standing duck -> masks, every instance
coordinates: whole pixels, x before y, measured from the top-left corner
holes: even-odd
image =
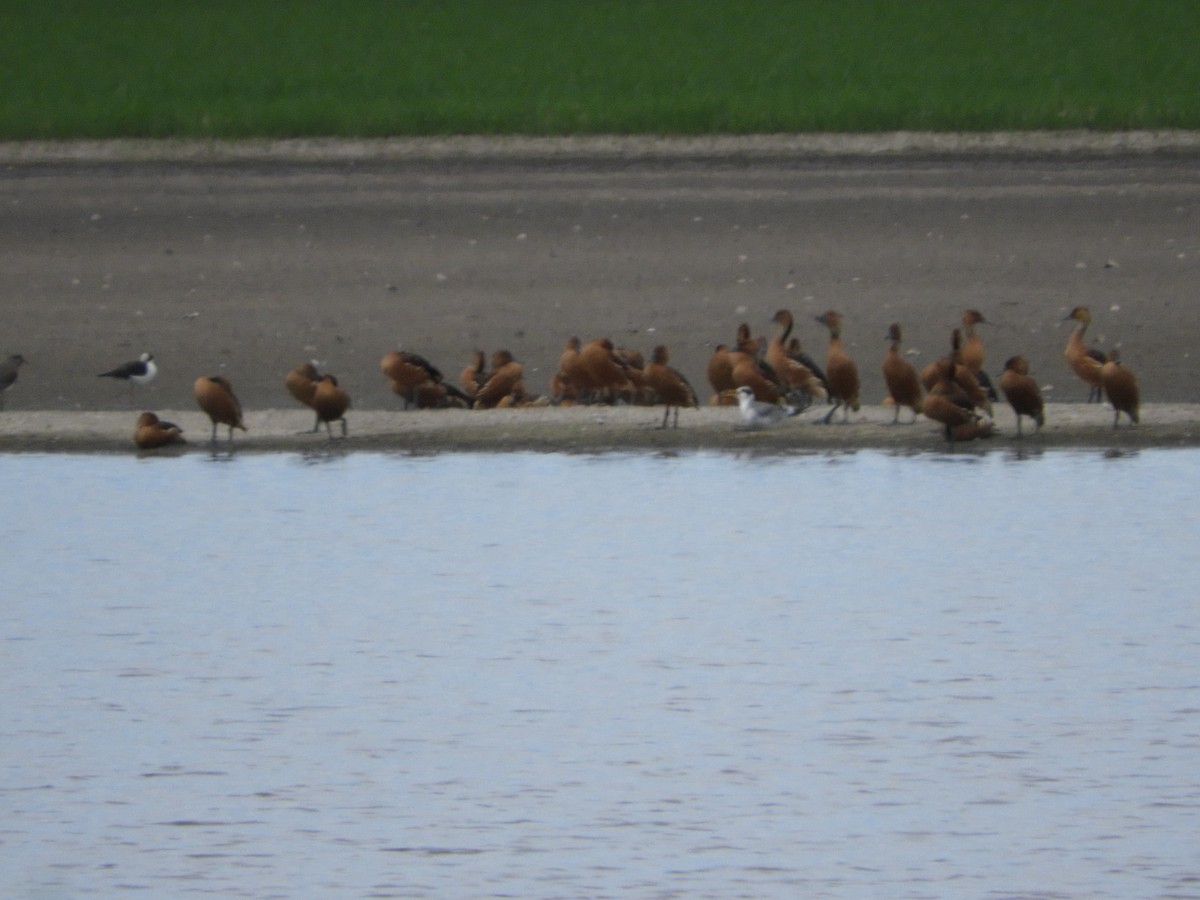
[[[194,384],[194,395],[199,407],[212,421],[212,443],[216,442],[218,424],[229,426],[229,441],[232,442],[234,429],[247,430],[242,420],[242,409],[229,381],[222,376],[201,376]]]
[[[1027,360],[1021,356],[1014,356],[1006,361],[1004,370],[998,379],[1001,390],[1016,415],[1017,425],[1017,436],[1022,438],[1022,416],[1028,416],[1034,420],[1037,431],[1044,425],[1044,402],[1039,388],[1035,380],[1028,375],[1029,367]]]
[[[1113,427],[1117,427],[1120,414],[1125,413],[1133,425],[1139,423],[1139,409],[1140,401],[1138,383],[1132,371],[1120,363],[1119,350],[1114,347],[1109,353],[1105,362],[1101,368],[1101,385],[1114,410]]]
[[[324,423],[327,429],[329,438],[333,439],[331,422],[340,421],[342,437],[347,437],[348,427],[345,414],[351,403],[348,393],[340,387],[336,378],[331,374],[325,373],[316,384],[312,404],[319,423]]]
[[[674,427],[678,427],[679,407],[697,408],[698,402],[695,392],[683,374],[669,365],[669,354],[665,345],[658,345],[653,349],[650,362],[644,367],[644,377],[647,385],[665,407],[663,419],[660,428],[666,429],[669,415],[674,407]]]
[[[847,421],[850,409],[857,412],[860,408],[860,384],[858,371],[855,362],[845,350],[841,338],[842,315],[834,310],[830,310],[816,318],[818,322],[826,326],[830,333],[826,364],[826,376],[828,381],[830,397],[834,400],[834,405],[827,415],[821,420],[823,424],[829,424],[839,407],[843,409],[843,421]]]
[[[998,396],[984,367],[986,356],[986,348],[982,339],[974,329],[978,324],[988,324],[982,313],[975,309],[966,309],[961,320],[963,339],[960,361],[975,377],[980,386],[985,392],[989,400],[997,400]]]
[[[1102,395],[1100,371],[1106,359],[1104,354],[1086,345],[1083,336],[1092,320],[1089,308],[1077,305],[1063,320],[1076,322],[1069,337],[1064,352],[1064,357],[1075,374],[1089,386],[1087,402],[1100,402]]]
[[[825,375],[811,358],[798,348],[792,350],[788,343],[794,323],[791,311],[780,309],[772,319],[772,323],[780,326],[780,330],[767,343],[766,360],[787,390],[790,399],[796,399],[799,405],[806,406],[815,398],[822,400],[828,399],[827,379]],[[797,392],[800,396],[794,398]]]
[[[321,374],[318,370],[313,360],[297,366],[286,374],[284,378],[284,384],[289,393],[298,401],[312,410],[313,400]],[[311,432],[319,431],[321,422],[318,414]]]
[[[882,364],[882,373],[895,409],[893,423],[897,425],[901,407],[907,407],[913,412],[913,423],[921,410],[922,400],[922,388],[915,369],[912,364],[901,355],[900,346],[902,339],[901,325],[894,323],[889,326],[887,339],[890,343]]]

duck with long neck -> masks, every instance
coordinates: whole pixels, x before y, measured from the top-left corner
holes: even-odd
[[[843,422],[848,421],[849,410],[859,411],[860,407],[859,393],[860,383],[856,364],[844,348],[841,338],[842,317],[837,311],[829,310],[816,319],[830,330],[830,338],[827,352],[826,373],[830,387],[830,396],[834,401],[834,405],[827,415],[821,420],[823,424],[829,424],[839,407],[843,409]]]
[[[1073,372],[1089,386],[1087,402],[1100,402],[1102,398],[1101,369],[1106,360],[1105,355],[1087,346],[1083,337],[1091,321],[1090,309],[1083,306],[1076,306],[1063,321],[1072,321],[1076,323],[1069,336],[1064,352],[1064,356]]]

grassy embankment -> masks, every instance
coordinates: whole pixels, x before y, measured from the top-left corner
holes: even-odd
[[[763,0],[578,0],[363,0],[351,3],[270,0],[62,2],[11,0],[0,7],[0,139],[144,136],[216,137],[486,133],[565,134],[649,132],[671,134],[813,131],[1200,128],[1200,5],[1190,0],[913,0],[820,0],[780,3]]]

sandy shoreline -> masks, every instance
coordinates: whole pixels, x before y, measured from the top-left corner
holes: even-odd
[[[838,452],[871,449],[905,452],[946,452],[947,446],[934,423],[921,417],[913,424],[891,425],[892,411],[885,406],[866,407],[846,424],[820,425],[814,421],[826,410],[815,408],[772,429],[759,431],[740,430],[737,409],[709,407],[682,411],[679,429],[660,429],[661,411],[652,407],[584,407],[478,411],[456,410],[399,412],[384,410],[350,411],[350,437],[331,440],[323,433],[311,434],[312,415],[304,409],[251,410],[245,415],[249,432],[236,432],[233,447],[238,453],[391,451],[424,453],[533,451],[570,453],[715,451],[741,453]],[[1017,439],[1011,410],[996,408],[996,432],[991,438],[955,445],[960,452],[975,453],[1001,449],[1033,452],[1051,449],[1130,451],[1139,449],[1200,446],[1200,404],[1153,404],[1143,407],[1141,425],[1112,429],[1109,407],[1083,404],[1050,404],[1042,433]],[[135,412],[76,412],[28,411],[0,414],[0,452],[131,453]],[[207,418],[193,410],[163,410],[160,415],[184,428],[188,444],[155,452],[166,455],[213,450]],[[221,427],[216,449],[227,450],[227,429]]]

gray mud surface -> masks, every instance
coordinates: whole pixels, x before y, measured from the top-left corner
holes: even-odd
[[[310,357],[335,374],[354,397],[349,446],[425,449],[555,449],[939,446],[931,423],[891,428],[880,369],[888,323],[901,322],[910,358],[919,366],[943,354],[963,309],[977,307],[987,317],[988,369],[995,375],[1009,355],[1025,354],[1051,405],[1048,428],[1020,445],[1139,446],[1194,444],[1199,381],[1191,359],[1200,329],[1200,144],[1192,134],[1137,135],[883,136],[734,139],[453,140],[421,141],[0,145],[1,354],[20,352],[28,361],[0,411],[0,449],[127,449],[135,413],[146,408],[180,421],[194,442],[207,444],[208,426],[190,398],[196,376],[221,373],[232,381],[247,413],[246,449],[307,446],[324,439],[291,433],[311,424],[281,385],[284,372]],[[736,433],[733,409],[684,412],[678,432],[655,430],[660,413],[649,409],[530,409],[509,411],[403,413],[378,370],[379,358],[394,347],[416,350],[454,379],[473,351],[507,348],[525,365],[528,391],[544,393],[567,337],[604,337],[645,353],[661,342],[707,403],[704,365],[716,343],[730,342],[739,321],[765,336],[776,309],[792,309],[806,350],[822,360],[826,336],[812,317],[832,307],[845,314],[845,340],[862,373],[864,412],[850,426],[811,427],[814,411],[770,433]],[[1095,321],[1087,336],[1103,349],[1116,346],[1141,383],[1145,424],[1114,432],[1107,409],[1080,404],[1087,392],[1063,363],[1067,311],[1089,305]],[[137,392],[96,375],[144,351],[154,352],[162,371],[155,385]],[[999,440],[1009,441],[1011,413],[998,411]]]

